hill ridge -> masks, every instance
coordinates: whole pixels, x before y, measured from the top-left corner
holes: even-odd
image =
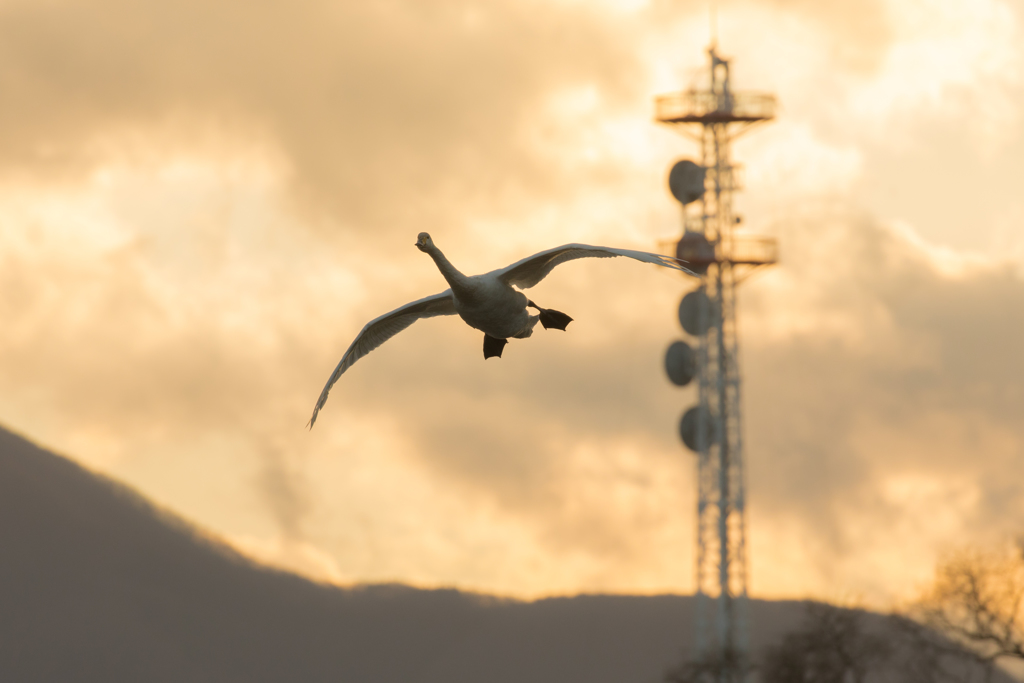
[[[579,595],[525,601],[446,588],[421,589],[397,583],[344,586],[323,585],[281,570],[261,566],[125,485],[42,448],[0,426],[0,680],[21,681],[255,683],[287,680],[374,683],[528,683],[655,683],[682,658],[692,638],[692,598],[688,596]],[[798,601],[750,601],[754,651],[797,625],[803,615]]]

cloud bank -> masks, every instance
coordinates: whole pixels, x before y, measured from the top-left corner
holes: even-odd
[[[672,159],[696,150],[650,121],[652,95],[684,87],[702,65],[708,28],[700,3],[378,2],[354,6],[309,1],[295,4],[7,2],[0,11],[0,96],[10,104],[0,114],[0,417],[7,425],[123,479],[262,557],[332,580],[401,580],[527,595],[573,592],[691,590],[695,464],[674,437],[677,417],[695,398],[663,378],[661,353],[679,335],[673,310],[688,281],[630,261],[565,265],[530,295],[577,318],[568,333],[542,332],[484,364],[478,334],[452,319],[422,321],[359,363],[336,388],[314,432],[302,431],[318,392],[341,352],[366,319],[446,286],[411,242],[424,228],[467,273],[488,270],[557,243],[580,241],[646,249],[678,231],[678,212],[662,185]],[[736,144],[748,187],[738,204],[751,230],[779,237],[783,263],[745,283],[741,294],[753,587],[760,595],[857,595],[880,602],[912,589],[944,546],[1020,530],[1021,398],[1022,237],[1020,95],[1024,78],[1020,3],[816,2],[723,3],[719,35],[740,86],[776,91],[783,106],[778,120]]]

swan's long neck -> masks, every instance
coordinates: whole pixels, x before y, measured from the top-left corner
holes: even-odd
[[[448,283],[453,291],[457,296],[463,293],[468,292],[469,288],[468,278],[457,269],[451,263],[437,247],[431,244],[426,251],[431,256],[442,275]]]

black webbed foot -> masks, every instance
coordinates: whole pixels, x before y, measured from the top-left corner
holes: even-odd
[[[567,325],[574,320],[566,314],[552,309],[542,309],[539,315],[539,320],[545,329],[553,329],[566,330]]]
[[[484,356],[485,360],[491,357],[501,357],[504,346],[508,343],[506,339],[495,338],[485,334],[483,348]]]
[[[535,304],[532,300],[528,300],[527,306],[539,310],[539,320],[545,329],[557,329],[565,331],[568,324],[574,320],[565,313],[551,309],[545,309]]]

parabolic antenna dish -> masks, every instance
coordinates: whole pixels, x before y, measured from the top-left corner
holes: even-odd
[[[692,347],[684,341],[676,341],[669,346],[665,358],[665,370],[671,382],[678,386],[685,386],[691,382],[696,372],[696,356]]]
[[[692,161],[683,159],[675,163],[670,171],[668,182],[670,191],[679,202],[686,205],[703,197],[705,189],[705,169]]]
[[[700,406],[693,406],[685,412],[680,421],[679,428],[680,436],[685,446],[695,453],[699,453],[702,438],[705,442],[705,445],[709,446],[717,442],[717,435],[714,428],[714,424],[708,411]]]
[[[680,324],[687,333],[699,337],[707,333],[710,326],[714,311],[712,302],[702,289],[697,289],[685,295],[680,302],[678,313]]]
[[[704,274],[707,270],[709,265],[717,261],[715,248],[702,233],[686,231],[676,245],[676,256],[687,264],[688,268],[698,274]]]

